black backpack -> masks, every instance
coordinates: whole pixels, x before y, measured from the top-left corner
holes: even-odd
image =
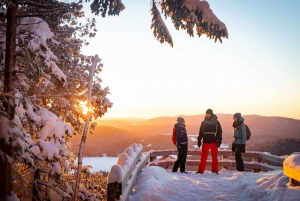
[[[248,126],[245,124],[246,130],[247,139],[245,140],[249,140],[251,136],[251,132]]]

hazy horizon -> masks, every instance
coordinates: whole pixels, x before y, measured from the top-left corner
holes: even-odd
[[[105,117],[105,115],[101,118],[96,119],[98,120],[115,119],[143,119],[147,120],[157,118],[163,117],[167,117],[171,118],[173,117],[175,118],[181,116],[194,116],[205,115],[203,114],[192,114],[190,115],[183,114],[179,115],[170,116],[166,115],[159,116],[147,117],[136,117],[132,116],[126,117],[127,116],[121,117],[117,117],[111,116]],[[256,114],[242,114],[242,116],[257,116],[268,117],[272,117],[276,118],[277,117],[282,118],[286,118],[291,119],[300,120],[300,118],[294,118],[290,117],[280,116],[274,115],[276,116],[271,116]],[[216,113],[217,117],[219,115],[232,115],[233,117],[233,114],[225,113]]]

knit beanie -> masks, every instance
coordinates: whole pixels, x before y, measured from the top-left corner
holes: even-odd
[[[206,112],[206,114],[211,114],[209,115],[213,116],[213,110],[211,109],[207,109]]]
[[[233,116],[238,120],[240,120],[242,116],[241,117],[241,113],[235,113]]]
[[[180,117],[178,117],[177,120],[178,123],[184,123],[185,122],[184,118]]]

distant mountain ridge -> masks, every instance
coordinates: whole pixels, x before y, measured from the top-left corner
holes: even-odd
[[[122,152],[133,143],[139,143],[143,144],[145,151],[153,149],[171,149],[175,147],[171,142],[170,136],[165,134],[170,134],[178,116],[172,117],[168,117],[164,116],[150,119],[130,118],[131,119],[115,118],[97,120],[97,125],[93,135],[88,135],[85,151],[85,156],[101,156],[104,152],[109,156],[114,156]],[[282,117],[268,117],[256,115],[243,115],[245,122],[249,127],[252,134],[251,139],[247,142],[247,146],[252,146],[258,143],[289,138],[300,138],[300,120]],[[221,124],[223,132],[223,142],[231,144],[233,129],[232,127],[233,115],[229,114],[217,114],[219,120]],[[191,116],[187,115],[181,115],[186,121],[188,134],[198,135],[200,125],[205,115],[195,115]],[[78,135],[72,138],[72,147],[73,151],[77,151],[81,135]],[[196,142],[189,141],[189,145],[191,146]]]
[[[272,133],[277,135],[282,133],[299,134],[300,130],[300,120],[282,117],[268,117],[257,115],[244,115],[245,120],[245,124],[249,126],[254,133],[264,134],[265,133]],[[101,119],[97,121],[99,125],[103,125],[112,126],[125,129],[129,127],[136,126],[134,127],[141,126],[158,126],[160,127],[164,125],[171,125],[176,123],[176,119],[180,116],[170,117],[165,116],[163,117],[158,117],[150,119],[143,121],[127,123],[122,121],[122,118],[117,121],[113,120],[112,121],[106,120],[102,121]],[[185,115],[181,115],[185,120],[188,128],[189,128],[188,132],[198,133],[200,125],[204,118],[204,115],[195,115],[191,116]],[[232,132],[232,127],[233,115],[229,114],[217,114],[219,120],[225,133]],[[161,132],[165,134],[165,131]]]

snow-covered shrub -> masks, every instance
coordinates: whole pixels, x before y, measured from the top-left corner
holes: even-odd
[[[85,197],[89,199],[86,200],[106,200],[107,192],[106,190],[107,186],[107,173],[99,172],[90,172],[91,166],[84,166],[82,167],[81,176],[81,184],[79,190],[79,194],[81,197]],[[67,188],[72,189],[72,193],[74,193],[73,188],[74,190],[75,180],[75,175],[73,174],[68,174],[67,179],[66,178],[69,187]]]

